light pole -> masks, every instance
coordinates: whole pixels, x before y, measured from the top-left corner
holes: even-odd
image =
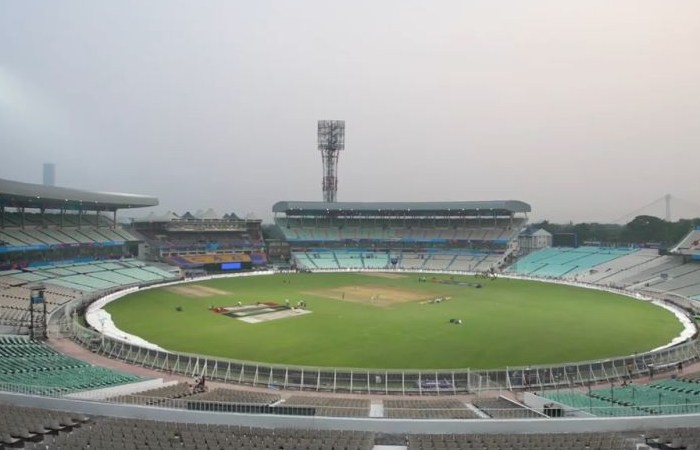
[[[105,323],[107,320],[107,318],[103,316],[101,316],[99,320],[101,325],[101,346],[100,346],[103,351],[104,347],[104,337],[105,337],[104,333]]]
[[[611,397],[610,395],[611,401],[612,402],[614,402],[614,384],[612,381],[610,384],[610,391]]]
[[[635,398],[635,387],[633,384],[632,389],[632,400],[633,404],[636,403]]]
[[[47,320],[47,310],[45,298],[45,291],[46,289],[43,283],[38,283],[29,287],[30,288],[29,311],[30,315],[29,334],[31,339],[48,339]],[[40,313],[40,318],[35,315]]]

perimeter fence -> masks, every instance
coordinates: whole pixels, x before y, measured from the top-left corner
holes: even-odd
[[[696,338],[672,347],[657,351],[617,358],[552,365],[509,367],[491,370],[462,369],[446,370],[392,370],[281,365],[219,358],[202,355],[151,349],[104,335],[83,325],[78,316],[62,322],[61,332],[97,354],[154,370],[191,377],[204,376],[209,380],[264,387],[272,389],[360,394],[437,395],[478,394],[485,391],[504,390],[538,390],[560,388],[586,387],[595,384],[616,382],[635,377],[652,375],[675,370],[679,362],[686,365],[700,358],[700,345]]]

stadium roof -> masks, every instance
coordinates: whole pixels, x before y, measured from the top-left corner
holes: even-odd
[[[175,220],[184,219],[195,219],[189,212],[181,217],[172,211],[168,211],[161,215],[156,214],[155,212],[151,211],[147,216],[140,218],[134,218],[133,220],[136,222],[170,222]],[[186,218],[187,214],[190,216]]]
[[[374,213],[381,212],[409,212],[420,214],[447,212],[482,212],[490,214],[494,213],[499,214],[524,213],[532,211],[530,205],[524,202],[515,200],[507,200],[503,201],[475,201],[453,202],[337,202],[333,203],[319,202],[311,202],[281,201],[273,205],[273,213],[305,213],[312,214],[336,212]]]
[[[97,192],[61,187],[49,186],[19,182],[4,179],[0,179],[0,206],[11,207],[58,209],[105,210],[111,211],[120,209],[158,206],[158,199],[154,197],[136,194]]]

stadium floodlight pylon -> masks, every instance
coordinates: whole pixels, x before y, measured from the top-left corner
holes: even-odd
[[[330,203],[336,202],[337,194],[337,169],[339,152],[345,148],[345,120],[318,120],[318,150],[322,153],[323,175],[322,185],[323,197],[323,201]]]

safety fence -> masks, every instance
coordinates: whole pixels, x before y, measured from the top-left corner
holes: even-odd
[[[53,315],[49,327],[69,337],[97,354],[159,371],[191,377],[204,376],[210,380],[263,387],[271,389],[361,394],[434,395],[480,394],[486,391],[513,390],[535,391],[545,389],[584,387],[596,384],[615,382],[632,377],[647,376],[675,369],[679,363],[688,364],[700,358],[700,341],[694,336],[681,343],[654,351],[606,359],[561,364],[520,366],[489,370],[466,368],[447,370],[415,370],[318,367],[286,365],[228,359],[148,348],[138,343],[106,335],[86,326],[82,315],[89,304],[114,291],[93,294],[67,304]],[[606,287],[596,287],[600,289],[613,290]]]
[[[534,390],[582,386],[619,381],[629,377],[646,376],[676,369],[678,363],[686,364],[700,357],[700,347],[696,339],[659,351],[609,359],[553,365],[514,367],[492,370],[457,369],[453,370],[392,370],[293,366],[224,359],[193,354],[155,350],[105,336],[80,324],[78,319],[64,322],[63,331],[73,339],[97,354],[166,373],[181,374],[189,377],[203,376],[212,381],[230,382],[273,389],[363,394],[438,395],[450,395],[499,390]]]

